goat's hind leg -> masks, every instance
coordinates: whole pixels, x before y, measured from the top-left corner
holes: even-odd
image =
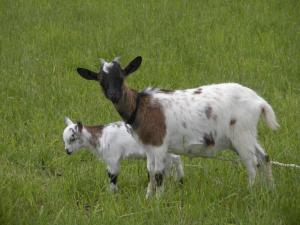
[[[268,185],[270,188],[274,188],[274,182],[272,172],[272,168],[271,163],[269,157],[266,153],[264,149],[263,149],[257,142],[255,146],[256,152],[256,154],[258,159],[258,163],[261,168],[263,171],[265,177],[267,181]]]
[[[252,187],[255,181],[256,174],[258,162],[257,163],[257,158],[255,152],[255,148],[256,138],[249,134],[243,134],[245,135],[240,135],[234,139],[232,141],[233,146],[236,151],[240,157],[247,170],[248,176],[248,183],[249,187]]]
[[[184,173],[182,160],[181,160],[180,156],[171,154],[172,160],[176,170],[176,176],[178,177],[176,177],[180,184],[183,184]]]
[[[177,181],[179,181],[180,184],[183,184],[184,171],[183,168],[182,161],[179,155],[176,155],[168,153],[167,155],[166,162],[167,160],[165,171],[166,173],[170,173],[170,175],[173,169],[174,169],[176,173],[176,176],[175,176]],[[175,174],[171,174],[174,176]]]

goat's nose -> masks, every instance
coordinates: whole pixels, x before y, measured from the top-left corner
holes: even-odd
[[[112,95],[116,92],[114,90],[110,89],[107,90],[108,95]]]
[[[113,103],[117,103],[119,99],[119,94],[115,91],[109,91],[108,94],[109,98]]]
[[[68,148],[67,148],[65,149],[67,154],[70,155],[72,154],[71,150],[70,152]]]

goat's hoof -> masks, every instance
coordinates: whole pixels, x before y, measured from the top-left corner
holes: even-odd
[[[267,185],[268,190],[271,191],[275,191],[276,187],[275,188],[275,184],[272,180],[272,182],[269,182]]]
[[[153,189],[148,187],[147,190],[146,194],[146,198],[147,200],[151,198],[153,194]]]
[[[184,183],[183,178],[180,178],[179,180],[179,184],[183,185]]]
[[[117,185],[113,184],[110,184],[109,191],[112,193],[114,193],[118,191],[118,189]]]
[[[164,186],[162,185],[158,187],[156,187],[156,198],[159,199],[162,195],[164,191]]]
[[[148,192],[147,192],[145,198],[146,196],[146,200],[150,199],[152,197],[153,193],[151,192],[152,193]]]

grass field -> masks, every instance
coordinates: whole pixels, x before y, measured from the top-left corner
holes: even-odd
[[[104,164],[87,152],[83,151],[71,157],[65,153],[62,141],[63,120],[66,115],[75,120],[80,119],[86,124],[98,124],[121,120],[111,103],[105,99],[97,83],[85,81],[76,74],[75,70],[78,66],[98,70],[100,57],[110,60],[120,54],[123,66],[137,55],[144,56],[141,68],[126,81],[129,86],[140,90],[148,86],[154,86],[170,89],[189,88],[211,83],[228,82],[238,82],[255,90],[271,104],[276,112],[281,129],[275,132],[270,131],[263,123],[259,123],[259,135],[261,143],[274,160],[300,164],[300,2],[296,0],[244,1],[168,1],[113,1],[91,0],[87,1],[1,0],[0,15],[1,30],[0,37],[1,42],[0,147],[0,224],[210,224],[250,224],[265,225],[300,224],[300,170],[273,167],[276,186],[275,191],[268,191],[259,178],[252,191],[247,189],[247,178],[245,169],[240,165],[208,159],[192,159],[184,158],[186,179],[183,188],[171,179],[166,182],[166,190],[162,198],[145,200],[147,180],[145,161],[127,161],[123,163],[119,183],[120,188],[118,194],[110,194],[107,190],[107,180]],[[236,155],[225,153],[220,156],[237,159]],[[200,167],[188,167],[189,163]]]

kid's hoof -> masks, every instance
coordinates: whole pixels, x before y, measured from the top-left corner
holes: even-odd
[[[117,185],[111,183],[109,189],[110,192],[114,193],[118,191],[118,189]]]

